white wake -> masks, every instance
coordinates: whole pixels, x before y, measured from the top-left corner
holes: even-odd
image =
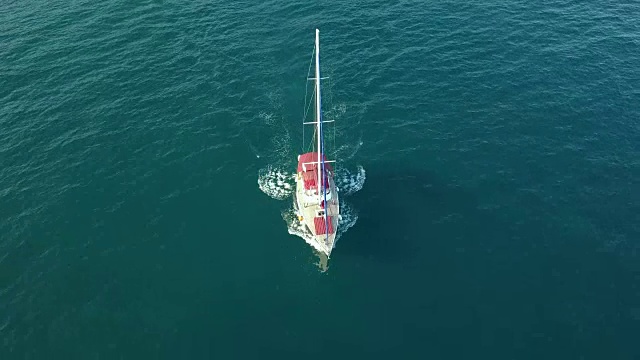
[[[295,174],[276,167],[269,166],[259,171],[258,181],[258,185],[261,190],[262,191],[269,196],[277,200],[283,200],[293,195],[295,188]]]
[[[335,177],[336,186],[338,187],[338,191],[340,195],[344,195],[348,196],[362,189],[363,186],[366,179],[366,172],[362,166],[358,166],[356,172],[351,172],[343,168],[339,168],[336,172]]]
[[[287,171],[279,167],[272,166],[268,166],[259,171],[258,180],[258,186],[264,193],[273,198],[279,200],[284,200],[293,195],[295,188],[295,173]],[[349,196],[362,189],[366,179],[366,170],[361,166],[357,166],[357,170],[353,172],[343,168],[339,168],[336,172],[334,179],[340,196]]]

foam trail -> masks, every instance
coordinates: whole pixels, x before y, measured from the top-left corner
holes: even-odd
[[[264,193],[273,198],[279,200],[283,200],[293,195],[295,187],[294,179],[295,175],[277,167],[268,166],[268,167],[260,170],[258,178],[258,186]]]
[[[287,163],[293,156],[291,153],[291,141],[290,132],[283,122],[283,119],[271,112],[262,111],[257,116],[257,123],[262,125],[250,138],[249,143],[249,147],[256,157],[263,159],[266,163],[273,164],[280,164]]]
[[[351,144],[344,144],[338,147],[336,151],[336,157],[342,161],[346,161],[352,159],[357,153],[360,149],[363,144],[363,140],[359,140],[357,143]]]
[[[366,172],[362,166],[358,166],[356,172],[352,173],[347,170],[343,168],[340,168],[336,171],[335,178],[336,185],[340,194],[348,196],[362,189],[366,179]]]
[[[308,229],[299,221],[296,212],[292,204],[292,206],[283,211],[281,215],[282,215],[283,219],[287,225],[288,230],[289,234],[297,236],[303,239],[308,243],[313,246],[313,242],[311,241],[312,235]]]
[[[262,122],[268,125],[274,125],[276,119],[274,114],[263,111],[258,115]]]
[[[338,230],[335,241],[336,243],[345,232],[349,229],[354,226],[358,219],[358,215],[356,211],[345,201],[341,201],[340,212],[340,218],[338,224]]]
[[[295,174],[278,167],[268,166],[259,171],[258,182],[258,186],[264,193],[273,198],[279,200],[283,200],[292,195],[295,189]],[[335,177],[336,185],[341,196],[348,196],[362,189],[366,179],[366,172],[362,166],[358,166],[355,174],[343,168],[337,170]]]

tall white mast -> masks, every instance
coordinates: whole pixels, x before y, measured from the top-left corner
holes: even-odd
[[[321,133],[322,129],[321,120],[321,106],[320,83],[320,78],[319,55],[319,31],[320,30],[316,29],[316,40],[315,63],[316,87],[316,110],[317,132],[317,148],[318,158],[317,163],[318,181],[317,183],[318,195],[320,195],[320,190],[323,186],[322,179],[321,158],[322,154]]]

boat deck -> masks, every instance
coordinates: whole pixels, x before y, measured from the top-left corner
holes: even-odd
[[[317,195],[307,195],[308,191],[304,189],[303,177],[300,172],[296,178],[296,204],[298,211],[299,220],[304,224],[317,244],[313,244],[315,248],[329,256],[333,247],[337,231],[339,214],[339,205],[336,186],[333,179],[329,176],[329,192],[331,195],[327,197],[327,206],[323,207],[319,203]],[[325,226],[324,220],[325,210],[327,215],[327,226]],[[327,227],[329,231],[328,238],[326,229]]]

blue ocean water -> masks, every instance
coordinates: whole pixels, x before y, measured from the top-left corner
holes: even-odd
[[[278,355],[285,358],[588,359],[640,359],[636,338],[640,332],[640,98],[640,4],[635,2],[591,1],[412,1],[302,2],[140,1],[4,1],[0,11],[0,359],[264,358]],[[306,78],[316,27],[321,33],[325,115],[336,121],[331,138],[337,155],[348,220],[326,271],[290,221],[291,199],[285,187],[301,148]]]

